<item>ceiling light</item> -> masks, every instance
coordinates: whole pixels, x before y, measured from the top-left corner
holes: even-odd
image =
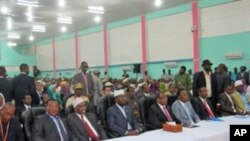
[[[162,0],[155,0],[154,4],[156,4],[154,5],[158,7],[162,5]]]
[[[20,39],[20,34],[18,33],[8,33],[8,38],[11,39]]]
[[[62,8],[66,7],[65,6],[65,0],[58,0],[58,5]]]
[[[30,41],[33,41],[34,39],[33,35],[30,35],[29,38]]]
[[[33,25],[32,27],[32,31],[37,32],[46,32],[46,29],[45,25]]]
[[[33,17],[31,16],[26,19],[30,22],[32,22],[33,21]]]
[[[101,17],[99,16],[95,16],[94,21],[98,23],[99,22],[101,21]]]
[[[72,24],[72,17],[57,17],[57,22],[59,23],[68,24]]]
[[[93,13],[104,14],[104,7],[92,6],[88,6],[88,12]]]
[[[2,6],[1,9],[1,13],[3,14],[7,14],[8,12],[8,8],[6,6]]]
[[[64,26],[61,27],[61,32],[66,32],[67,30],[68,29]]]
[[[28,6],[33,7],[39,7],[38,3],[39,5],[38,0],[17,0],[17,4],[20,5]]]
[[[16,46],[17,46],[17,43],[12,42],[8,42],[7,45],[11,47]]]

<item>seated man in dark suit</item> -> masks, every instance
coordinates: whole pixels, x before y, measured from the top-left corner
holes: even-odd
[[[84,102],[82,98],[75,98],[72,103],[74,108],[74,110],[75,112],[71,114],[67,117],[67,122],[70,130],[72,134],[72,138],[76,139],[73,141],[87,141],[90,139],[93,141],[98,141],[102,139],[107,139],[107,138],[103,130],[98,126],[96,117],[95,116],[93,113],[86,113],[87,107],[87,102]]]
[[[173,103],[172,107],[172,111],[174,115],[175,115],[178,120],[180,120],[183,125],[188,127],[193,125],[194,123],[198,123],[200,120],[199,116],[196,113],[193,108],[191,104],[186,90],[182,88],[177,91],[177,95],[178,99]]]
[[[132,114],[132,108],[131,110],[130,106],[126,105],[127,101],[126,96],[124,90],[119,90],[114,92],[114,95],[116,103],[108,109],[107,114],[107,123],[109,130],[118,134],[121,136],[127,136],[138,135],[142,130],[139,126]]]
[[[193,107],[196,112],[199,116],[201,120],[203,120],[215,118],[215,112],[212,110],[215,108],[213,108],[211,103],[207,96],[208,96],[206,87],[202,87],[198,89],[199,97],[195,97],[193,101]]]
[[[24,136],[23,131],[20,124],[18,119],[15,116],[14,118],[15,109],[15,105],[9,102],[6,102],[1,111],[0,120],[0,127],[2,130],[2,138],[0,138],[0,141],[24,141]],[[4,139],[5,138],[7,139]]]
[[[32,141],[69,141],[69,132],[68,132],[66,124],[63,121],[58,115],[59,109],[59,105],[56,100],[50,100],[49,99],[48,104],[46,107],[46,114],[39,117],[38,118],[33,125],[32,132]]]
[[[31,95],[27,94],[25,94],[22,99],[22,104],[17,106],[17,112],[16,110],[17,116],[19,116],[20,119],[22,114],[22,113],[29,110],[32,106],[31,107],[32,102],[32,98]]]
[[[220,109],[222,110],[220,111],[222,116],[228,116],[238,114],[243,114],[239,111],[238,111],[233,100],[232,95],[234,92],[234,86],[230,84],[225,87],[224,93],[220,94],[219,97],[219,102],[221,106]]]
[[[149,114],[148,117],[149,122],[155,129],[159,129],[162,128],[162,125],[167,122],[172,122],[177,121],[175,122],[180,123],[174,116],[170,108],[167,104],[168,104],[168,98],[165,93],[157,93],[156,96],[156,103],[151,106],[149,110]]]

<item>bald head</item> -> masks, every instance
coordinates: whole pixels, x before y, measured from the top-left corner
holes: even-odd
[[[6,123],[10,121],[14,116],[15,112],[15,105],[13,103],[9,102],[5,103],[1,111],[1,116],[2,122]]]

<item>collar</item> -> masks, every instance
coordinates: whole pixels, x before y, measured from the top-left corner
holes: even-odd
[[[167,106],[164,105],[160,105],[162,104],[158,103],[156,104],[162,109]]]
[[[185,103],[180,100],[178,100],[182,106],[185,106]]]
[[[203,99],[203,98],[199,96],[199,97],[203,103],[205,103],[203,102],[207,99]]]
[[[210,70],[208,74],[207,73],[204,69],[203,72],[206,76],[207,75],[211,75],[211,71]]]

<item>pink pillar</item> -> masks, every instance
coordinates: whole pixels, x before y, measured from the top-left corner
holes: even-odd
[[[56,52],[55,45],[55,39],[54,37],[52,43],[52,47],[53,51],[52,49],[53,57],[53,75],[55,79],[56,77],[56,61],[55,50]]]
[[[79,33],[75,32],[75,65],[76,73],[78,73],[79,69],[79,52],[78,39],[78,34]]]
[[[193,27],[193,51],[194,57],[193,55],[194,65],[194,72],[198,72],[199,70],[199,15],[198,10],[199,12],[198,4],[197,0],[195,0],[192,4],[192,11]]]
[[[103,27],[104,42],[104,61],[105,71],[108,72],[108,40],[107,42],[108,38],[107,35],[108,37],[107,32],[107,27],[106,22]]]
[[[146,20],[144,15],[142,15],[141,18],[141,29],[142,41],[141,39],[142,43],[142,64],[143,76],[144,74],[144,73],[147,69],[147,52],[146,39],[147,35],[146,34]]]

